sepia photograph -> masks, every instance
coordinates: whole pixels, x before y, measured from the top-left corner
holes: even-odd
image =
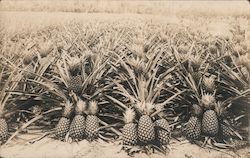
[[[250,4],[249,0],[64,0],[0,0],[0,158],[160,158],[250,158]]]

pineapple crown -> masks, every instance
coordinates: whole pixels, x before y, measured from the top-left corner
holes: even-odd
[[[196,116],[201,116],[202,112],[203,112],[202,108],[198,105],[197,104],[193,104],[192,107],[192,114]]]
[[[211,77],[204,77],[203,79],[203,83],[206,89],[212,91],[214,90],[215,86],[215,77],[213,76],[209,76]]]
[[[78,99],[75,110],[77,115],[78,113],[79,115],[84,113],[84,112],[86,109],[86,102],[81,99]]]
[[[196,68],[200,67],[201,63],[201,59],[200,56],[196,55],[191,55],[189,58],[190,63]]]
[[[220,101],[218,101],[215,105],[215,110],[217,114],[219,117],[222,116],[225,109],[225,108],[222,102]]]
[[[214,95],[207,93],[206,93],[202,95],[201,102],[204,107],[205,108],[209,109],[213,108],[215,101],[216,101]]]
[[[69,118],[67,117],[69,117],[71,113],[73,108],[73,105],[68,99],[64,105],[65,107],[64,106],[63,117]]]
[[[82,59],[77,56],[74,56],[73,58],[72,56],[68,62],[70,71],[73,69],[73,70],[80,66],[81,60]]]
[[[249,55],[242,55],[238,57],[235,62],[236,62],[237,65],[243,65],[247,67],[249,66],[250,60],[248,56]]]
[[[143,58],[144,56],[143,46],[141,45],[133,45],[132,48],[134,50],[134,54],[136,57]]]
[[[138,57],[140,56],[134,56],[136,57],[129,58],[127,62],[131,67],[134,71],[136,74],[141,74],[145,72],[146,71],[146,67],[145,63],[144,58]]]
[[[208,77],[204,77],[203,81],[205,85],[206,84],[214,84],[215,78],[212,76]]]
[[[143,114],[150,115],[153,111],[155,107],[156,106],[152,103],[139,102],[141,103],[137,103],[136,106],[141,113]]]
[[[188,52],[188,46],[183,44],[179,45],[177,49],[179,54],[187,54]]]
[[[125,111],[124,116],[124,121],[126,124],[131,123],[132,123],[134,118],[135,118],[135,113],[134,109],[130,108],[129,108]]]
[[[41,57],[45,57],[52,51],[53,47],[53,43],[50,41],[46,41],[46,42],[39,45],[39,50],[40,48],[39,54],[40,52]]]
[[[88,112],[89,114],[94,115],[96,114],[98,110],[98,106],[96,101],[90,101],[89,103]]]

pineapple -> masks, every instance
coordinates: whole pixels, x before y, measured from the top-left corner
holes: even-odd
[[[83,100],[79,99],[76,106],[76,115],[72,121],[70,126],[69,135],[70,137],[75,139],[79,139],[83,138],[85,131],[85,116],[84,118],[83,113],[86,108],[86,104]]]
[[[70,126],[70,120],[69,118],[72,111],[72,107],[73,107],[72,103],[69,102],[71,101],[66,101],[63,114],[55,128],[55,134],[57,138],[61,139],[65,138],[66,135],[69,130]]]
[[[187,124],[186,129],[186,136],[187,138],[192,140],[199,139],[201,135],[201,125],[200,116],[202,115],[203,111],[201,107],[199,105],[195,104],[192,107],[192,115]]]
[[[202,131],[205,135],[212,136],[216,136],[218,134],[219,128],[219,123],[216,112],[213,110],[208,110],[204,112],[202,120]]]
[[[160,119],[155,122],[155,126],[158,127],[156,131],[156,134],[158,142],[162,145],[166,145],[169,144],[170,138],[170,130],[168,121],[166,119],[162,118],[163,119]]]
[[[125,126],[123,128],[123,144],[126,145],[136,145],[137,143],[138,135],[137,130],[137,126],[134,122],[133,124],[133,120],[135,116],[135,111],[132,109],[130,108],[125,111],[124,116]]]
[[[149,115],[150,113],[153,109],[153,104],[149,103],[143,104],[142,102],[142,106],[145,107],[144,114],[140,117],[138,125],[138,137],[141,143],[146,143],[146,144],[151,142],[155,140],[155,134],[154,123],[152,121],[151,117]]]
[[[32,79],[36,76],[32,73],[35,73],[34,66],[31,64],[30,64],[26,67],[25,68],[24,74],[23,74],[25,78]]]
[[[85,131],[88,139],[91,140],[92,140],[98,137],[99,122],[99,118],[96,115],[96,114],[98,110],[97,102],[95,101],[90,101],[89,105],[89,109],[88,110],[89,114],[87,115],[86,122],[86,129]]]
[[[198,85],[198,83],[199,83],[202,76],[202,74],[198,71],[199,72],[194,72],[193,71],[192,76],[196,84]]]
[[[82,79],[81,75],[76,75],[78,76],[71,76],[69,81],[68,82],[68,86],[69,90],[71,90],[77,94],[81,94],[82,90]]]
[[[220,125],[220,133],[223,138],[228,138],[232,136],[232,131],[231,130],[226,124],[222,123]]]
[[[203,79],[203,83],[204,89],[208,92],[214,92],[215,88],[215,80],[213,76],[209,76],[211,77],[204,77]]]
[[[7,139],[8,135],[8,128],[6,120],[4,118],[0,116],[0,142],[5,141]]]
[[[188,122],[186,128],[186,136],[188,139],[195,140],[200,138],[201,134],[201,122],[198,117],[192,116],[191,117]]]
[[[203,113],[202,124],[202,132],[206,135],[210,136],[214,136],[218,134],[219,128],[219,121],[216,112],[213,110],[212,109],[218,106],[215,106],[216,102],[215,97],[212,95],[207,93],[203,95],[201,100],[202,104],[204,107],[206,111]]]
[[[226,107],[225,109],[222,103],[223,102],[217,102],[215,108],[215,110],[217,114],[219,122],[219,136],[222,138],[230,138],[228,137],[232,136],[232,132],[228,125],[224,123],[225,119],[224,121],[225,118],[224,118],[226,114]]]

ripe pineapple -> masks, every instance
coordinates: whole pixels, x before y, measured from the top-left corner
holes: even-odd
[[[155,126],[159,128],[156,129],[156,134],[158,142],[162,145],[165,145],[169,144],[170,138],[170,130],[168,121],[166,119],[162,118],[163,119],[160,119],[155,122]]]
[[[76,106],[76,115],[72,121],[70,126],[69,135],[70,137],[75,139],[79,139],[83,138],[83,137],[85,133],[85,117],[83,115],[85,109],[86,111],[86,104],[83,100],[79,99]]]
[[[215,88],[215,80],[213,76],[209,76],[211,77],[204,77],[203,79],[203,83],[204,89],[208,92],[214,92]]]
[[[188,139],[195,140],[200,138],[201,134],[201,122],[199,118],[194,116],[191,116],[191,117],[188,122],[186,128],[186,136]]]
[[[226,113],[226,109],[222,103],[223,102],[217,102],[215,107],[215,111],[217,114],[219,122],[219,137],[223,139],[226,138],[228,138],[232,136],[232,132],[230,128],[224,123],[225,119],[224,121]]]
[[[71,76],[69,81],[68,82],[68,86],[69,90],[71,90],[77,94],[81,94],[82,90],[82,79],[81,75],[76,75],[78,76]]]
[[[136,145],[137,143],[138,136],[137,129],[137,125],[134,123],[133,122],[134,116],[135,118],[135,114],[134,110],[129,108],[125,111],[124,116],[125,126],[123,128],[123,144],[126,145]]]
[[[223,123],[221,123],[220,126],[220,133],[223,138],[228,138],[232,136],[232,132],[230,128],[226,125]]]
[[[143,111],[145,113],[140,117],[138,125],[138,137],[141,143],[146,143],[146,144],[151,142],[155,140],[155,134],[154,123],[152,121],[151,117],[149,116],[151,112],[153,109],[153,104],[148,103],[146,104],[142,104],[143,107],[145,107]]]
[[[70,120],[69,118],[72,111],[72,107],[73,107],[72,103],[69,102],[71,101],[67,101],[65,104],[64,110],[63,114],[58,123],[56,126],[55,130],[55,134],[57,138],[61,139],[65,138],[66,135],[69,130],[70,126]]]
[[[99,122],[99,118],[96,115],[96,114],[98,110],[97,102],[95,101],[90,101],[89,105],[89,109],[88,110],[89,114],[87,115],[86,122],[86,127],[85,131],[88,139],[91,140],[92,140],[98,137]]]
[[[2,142],[6,140],[8,136],[8,128],[6,120],[2,117],[0,115],[0,142]]]
[[[218,134],[219,128],[219,123],[216,112],[213,110],[208,110],[204,112],[202,120],[202,132],[207,135],[210,136],[216,136]]]
[[[201,125],[200,116],[202,115],[203,111],[203,110],[199,105],[195,104],[193,105],[192,106],[192,115],[187,124],[186,129],[186,136],[187,138],[192,140],[199,139],[201,135]]]

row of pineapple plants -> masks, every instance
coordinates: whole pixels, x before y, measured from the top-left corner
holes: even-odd
[[[237,132],[239,132],[237,124],[238,120],[243,117],[248,118],[248,114],[242,111],[247,111],[249,102],[248,97],[249,99],[249,78],[245,75],[249,74],[249,66],[245,63],[243,64],[236,61],[242,59],[242,56],[236,57],[233,55],[234,51],[229,49],[231,42],[225,42],[216,45],[217,49],[216,53],[213,53],[208,50],[204,52],[208,56],[203,56],[196,51],[186,50],[187,54],[185,59],[183,58],[179,60],[181,73],[185,81],[184,84],[190,90],[191,94],[187,99],[191,102],[189,119],[184,130],[188,139],[192,142],[203,141],[202,146],[209,142],[209,145],[213,145],[220,148],[235,147],[234,144],[237,144],[238,140],[248,139],[243,137]],[[238,110],[238,114],[233,114],[236,106],[242,110]],[[246,68],[246,71],[242,71],[242,66]],[[183,57],[176,53],[177,58]],[[249,60],[246,54],[244,60]],[[246,123],[246,119],[241,120]],[[247,140],[243,144],[247,145]]]
[[[9,68],[19,70],[24,77],[17,88],[8,89],[8,95],[14,98],[17,94],[21,95],[26,94],[26,99],[36,99],[34,95],[44,98],[54,99],[58,107],[62,107],[61,117],[59,112],[55,113],[58,122],[54,125],[53,135],[58,139],[66,140],[70,138],[77,141],[84,139],[92,140],[98,137],[105,138],[110,136],[116,138],[117,135],[122,137],[124,149],[131,153],[137,147],[141,150],[156,148],[162,151],[169,145],[171,133],[177,129],[176,124],[184,124],[186,137],[192,141],[205,139],[205,143],[212,138],[213,144],[228,143],[226,137],[243,139],[238,132],[230,126],[224,117],[224,112],[230,111],[231,104],[240,99],[247,99],[249,78],[249,68],[247,60],[240,55],[234,58],[230,53],[222,52],[227,46],[216,44],[214,50],[217,53],[211,52],[211,43],[205,39],[204,43],[191,45],[190,37],[184,33],[174,35],[169,32],[150,35],[145,39],[145,34],[138,34],[132,30],[123,30],[119,32],[104,29],[95,36],[95,32],[91,34],[69,39],[71,43],[61,48],[56,48],[49,42],[37,49],[29,48],[24,55],[19,65],[12,64]],[[2,139],[6,138],[7,125],[2,118]],[[235,66],[244,65],[248,70],[243,73]],[[11,59],[2,58],[3,64],[12,63]],[[182,38],[182,42],[177,43],[177,38]],[[227,44],[227,42],[217,40],[222,44]],[[208,78],[205,73],[209,70],[214,72],[208,72]],[[44,110],[42,103],[39,108]],[[220,138],[221,132],[224,139]],[[224,91],[230,91],[227,95]],[[5,80],[3,83],[9,84]],[[237,117],[233,115],[229,117]]]
[[[165,104],[166,104],[176,97],[177,95],[169,99],[162,100],[163,97],[169,97],[164,93],[164,83],[169,78],[171,73],[174,69],[167,71],[168,70],[160,65],[163,64],[163,52],[159,46],[160,39],[151,38],[156,41],[148,44],[141,42],[140,46],[131,47],[131,53],[123,58],[117,55],[117,62],[113,64],[117,76],[117,80],[115,80],[116,89],[110,94],[120,94],[118,95],[109,95],[108,98],[112,101],[116,103],[124,109],[124,119],[125,125],[122,130],[123,134],[122,138],[124,147],[129,153],[139,146],[138,151],[147,149],[155,148],[164,151],[169,144],[171,133],[169,123],[165,118],[164,109]],[[124,100],[117,100],[123,96]],[[146,45],[148,49],[145,49]],[[165,72],[161,74],[160,72]]]

